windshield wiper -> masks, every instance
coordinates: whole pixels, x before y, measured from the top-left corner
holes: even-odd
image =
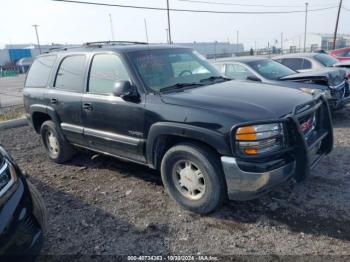
[[[187,87],[201,86],[204,84],[193,82],[191,83],[177,83],[173,85],[161,88],[159,91],[160,92],[169,91],[173,90],[180,89]]]
[[[220,76],[210,76],[212,77],[205,78],[200,80],[201,84],[202,82],[213,81],[211,82],[218,80],[229,81],[233,79],[231,79],[226,77]]]

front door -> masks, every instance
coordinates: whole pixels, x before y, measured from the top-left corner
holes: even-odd
[[[136,161],[141,162],[145,162],[143,151],[144,141],[143,125],[144,119],[144,103],[141,101],[125,101],[124,99],[112,95],[112,91],[114,86],[117,81],[130,81],[130,77],[121,59],[117,54],[107,53],[95,54],[92,59],[88,82],[87,92],[83,95],[82,102],[82,116],[84,128],[84,135],[90,148],[95,150]]]

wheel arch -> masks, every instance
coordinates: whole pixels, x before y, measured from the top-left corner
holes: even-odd
[[[36,105],[31,105],[30,108],[30,114],[32,122],[34,128],[37,133],[40,133],[40,129],[42,124],[46,121],[49,120],[53,121],[56,125],[60,126],[60,121],[58,116],[56,112],[53,108],[43,105],[38,104]]]
[[[147,140],[146,147],[146,158],[148,163],[151,168],[159,169],[162,157],[169,148],[178,143],[183,142],[193,142],[210,148],[214,151],[221,155],[228,155],[231,153],[230,148],[228,143],[226,143],[224,135],[217,132],[200,127],[179,123],[163,122],[154,124],[150,129]]]

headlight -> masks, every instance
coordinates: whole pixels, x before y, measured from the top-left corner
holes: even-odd
[[[236,149],[240,154],[247,155],[257,155],[269,152],[277,151],[283,148],[284,142],[283,127],[281,123],[272,123],[274,124],[255,125],[251,125],[238,128],[235,135],[236,143]]]
[[[323,92],[322,90],[310,88],[300,88],[300,90],[304,92],[309,94],[316,95]]]
[[[0,197],[7,192],[10,187],[14,184],[17,179],[17,177],[15,169],[11,163],[4,158],[0,159]]]

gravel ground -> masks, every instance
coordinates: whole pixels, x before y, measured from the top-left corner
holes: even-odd
[[[114,254],[121,255],[197,255],[270,254],[277,255],[350,255],[350,168],[348,162],[350,158],[350,108],[335,114],[335,147],[333,153],[323,159],[305,182],[295,185],[286,185],[264,197],[257,200],[245,202],[230,202],[213,214],[205,217],[182,210],[165,194],[159,173],[138,165],[125,162],[83,151],[69,163],[64,165],[58,165],[48,160],[40,143],[39,137],[28,126],[0,132],[0,141],[13,156],[23,170],[30,174],[30,179],[44,195],[49,212],[49,226],[48,235],[42,253],[53,255],[71,254],[82,255]]]

